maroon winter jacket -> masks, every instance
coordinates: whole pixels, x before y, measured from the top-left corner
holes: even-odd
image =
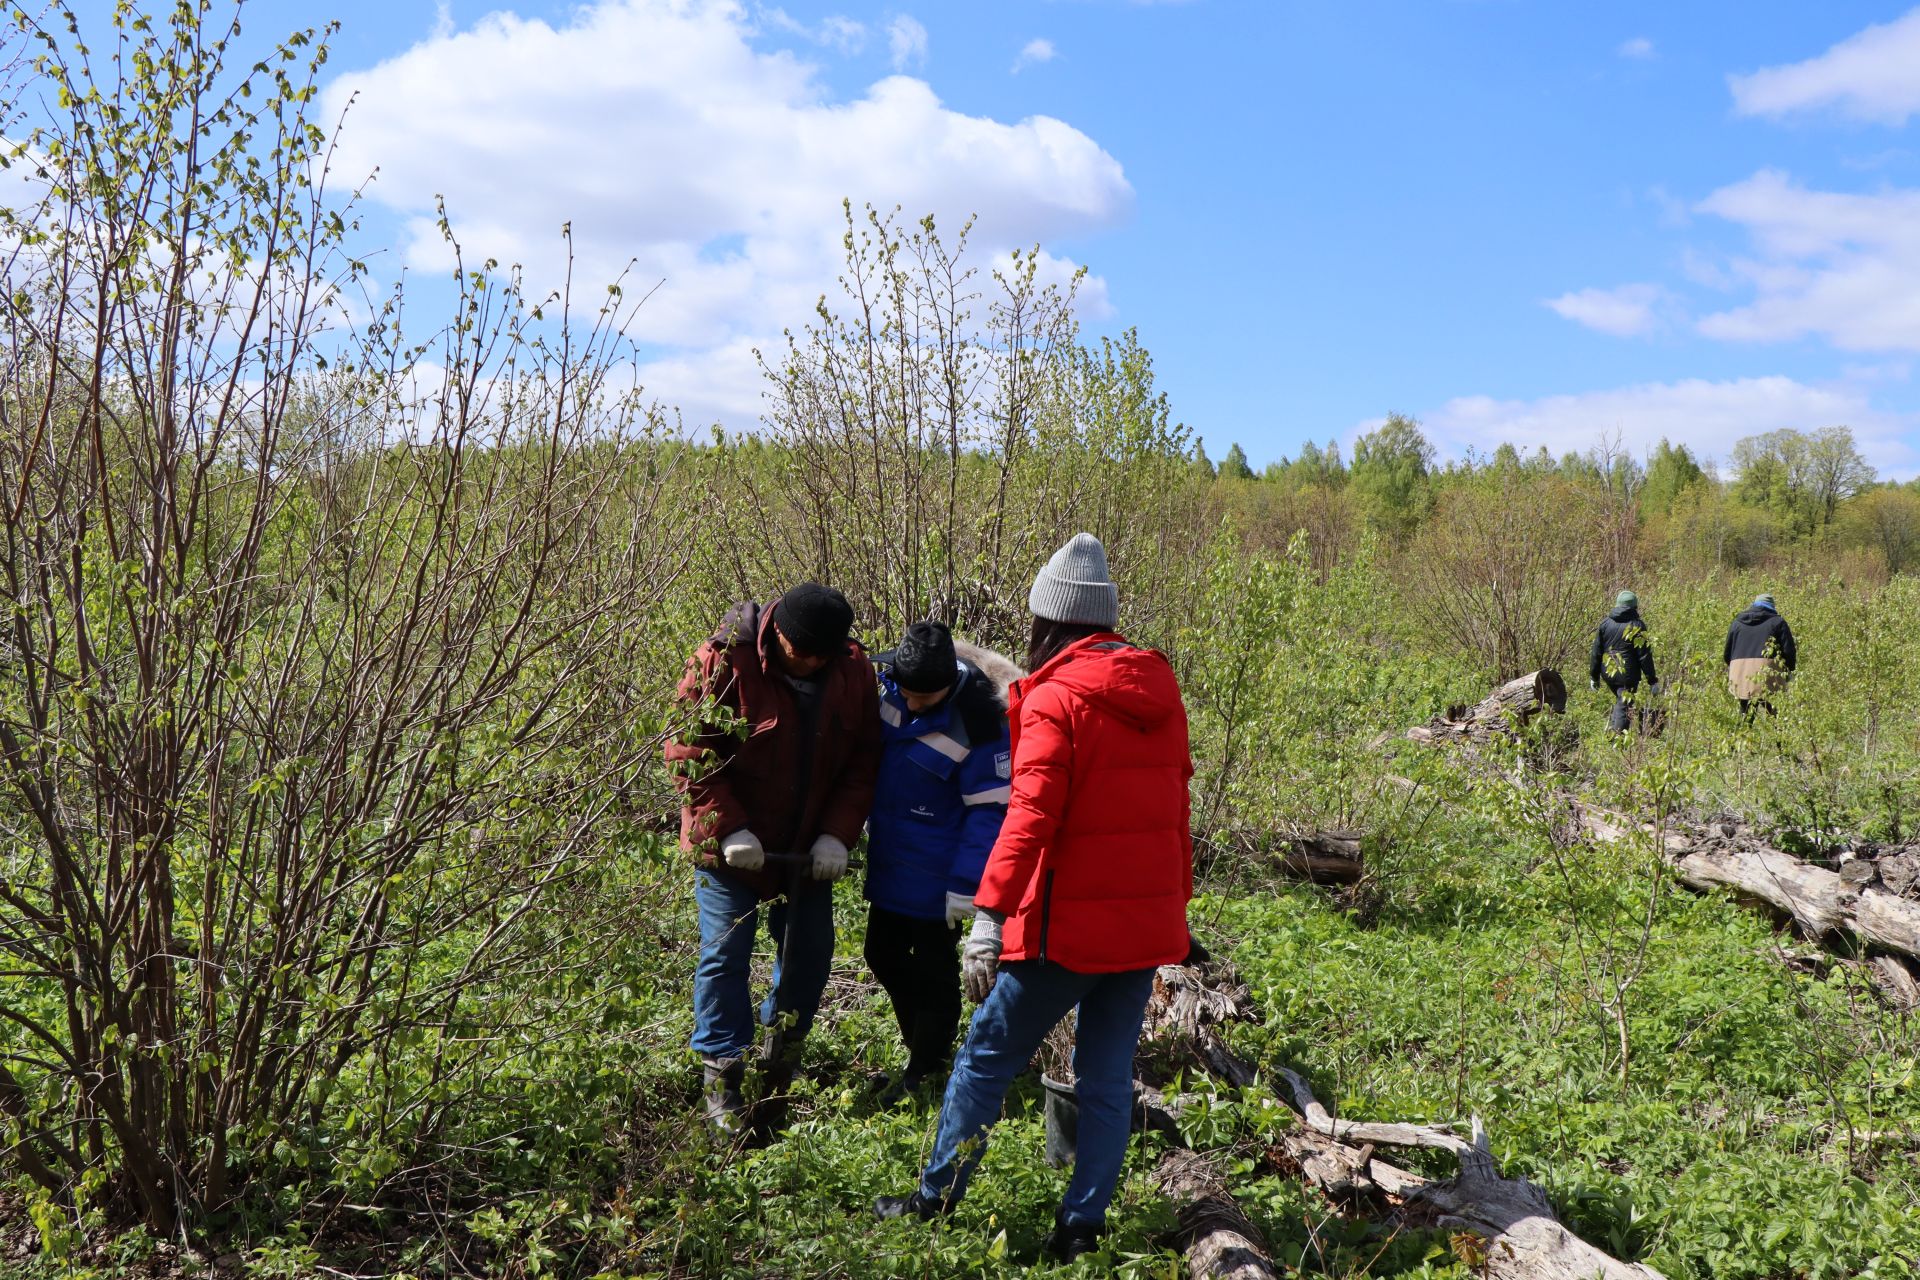
[[[1164,656],[1108,632],[1077,641],[1011,690],[1012,776],[1009,808],[975,898],[976,904],[1007,915],[1002,960],[1044,959],[1081,973],[1117,972],[1181,962],[1190,950],[1185,910],[1193,888],[1188,780],[1192,773],[1186,712],[1174,674]]]
[[[783,891],[789,869],[770,864],[751,874],[727,867],[718,854],[719,840],[743,828],[751,830],[769,853],[808,853],[819,834],[831,834],[850,847],[857,841],[871,809],[882,745],[876,683],[866,653],[853,641],[818,673],[823,684],[811,742],[804,739],[796,696],[778,668],[778,642],[770,626],[774,606],[745,603],[728,611],[718,634],[703,643],[690,660],[677,694],[683,703],[696,706],[709,699],[728,714],[708,714],[686,734],[668,741],[663,751],[683,796],[681,844],[706,868],[754,886],[764,899]],[[801,885],[827,887],[802,874]]]

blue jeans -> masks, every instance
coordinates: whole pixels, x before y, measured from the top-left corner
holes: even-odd
[[[760,901],[755,889],[703,869],[697,872],[696,895],[701,944],[694,985],[695,1026],[690,1046],[702,1056],[720,1059],[741,1058],[753,1044],[755,1032],[750,986],[752,956],[758,929]],[[791,906],[784,898],[769,905],[768,923],[777,947],[771,989],[758,1010],[759,1022],[774,1027],[783,1015],[792,1015],[788,1038],[797,1039],[809,1030],[828,980],[834,945],[831,890],[827,885],[806,885]],[[789,912],[794,912],[791,955],[787,947],[785,931]]]
[[[1118,1180],[1130,1136],[1133,1099],[1133,1059],[1155,970],[1083,975],[1046,961],[1021,961],[1002,965],[990,997],[977,1010],[948,1082],[930,1164],[922,1175],[920,1193],[926,1200],[958,1203],[984,1151],[986,1132],[997,1119],[1013,1078],[1026,1066],[1046,1035],[1072,1008],[1079,1007],[1073,1064],[1078,1105],[1077,1148],[1073,1173],[1062,1207],[1068,1223],[1101,1227]]]

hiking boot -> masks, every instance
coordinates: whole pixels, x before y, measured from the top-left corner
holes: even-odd
[[[745,1063],[739,1058],[722,1059],[703,1058],[703,1093],[705,1121],[717,1135],[729,1139],[737,1135],[741,1126],[745,1103],[742,1091],[745,1069]]]
[[[1063,1210],[1056,1212],[1056,1225],[1043,1242],[1043,1250],[1048,1256],[1063,1262],[1070,1262],[1099,1248],[1104,1227],[1067,1222]]]
[[[929,1200],[917,1189],[908,1196],[879,1196],[874,1203],[874,1213],[880,1220],[890,1220],[912,1215],[926,1222],[952,1212],[952,1205],[944,1201]]]

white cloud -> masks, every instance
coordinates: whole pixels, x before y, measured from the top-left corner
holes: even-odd
[[[1656,50],[1653,41],[1649,38],[1643,36],[1632,38],[1622,43],[1616,51],[1620,57],[1635,60],[1648,60],[1656,57]]]
[[[844,54],[858,53],[864,48],[869,31],[863,23],[842,15],[829,15],[816,26],[810,26],[788,14],[782,7],[757,9],[757,17],[766,27],[799,36],[821,46],[833,48]]]
[[[1706,336],[1729,340],[1778,341],[1818,335],[1843,349],[1861,351],[1920,351],[1920,191],[1894,189],[1867,195],[1810,191],[1779,171],[1766,170],[1714,192],[1696,208],[1744,227],[1754,242],[1755,254],[1733,260],[1725,270],[1754,293],[1748,304],[1707,315],[1698,325]]]
[[[903,71],[912,66],[924,66],[928,51],[928,32],[922,24],[911,16],[901,15],[893,19],[888,28],[891,63],[895,71]]]
[[[1866,457],[1885,473],[1910,476],[1920,465],[1920,424],[1911,416],[1878,410],[1858,385],[1818,386],[1776,376],[1720,381],[1693,379],[1520,400],[1503,400],[1483,395],[1454,398],[1420,420],[1429,437],[1446,453],[1487,453],[1507,442],[1527,453],[1543,445],[1556,457],[1568,451],[1583,451],[1617,432],[1627,447],[1641,455],[1663,437],[1684,442],[1705,456],[1725,459],[1738,439],[1777,428],[1813,429],[1837,424],[1851,425]]]
[[[1868,27],[1809,60],[1728,77],[1736,108],[1742,114],[1776,117],[1803,110],[1831,108],[1850,118],[1899,126],[1920,109],[1920,8],[1890,22]]]
[[[1012,66],[1012,72],[1017,73],[1027,66],[1051,62],[1058,54],[1052,41],[1043,37],[1031,40],[1021,49]]]
[[[1685,201],[1671,193],[1660,183],[1647,188],[1646,197],[1659,211],[1661,225],[1669,227],[1685,227],[1690,221],[1690,209]]]
[[[837,100],[811,67],[791,54],[755,47],[753,17],[734,0],[600,0],[555,25],[502,12],[332,83],[322,113],[331,116],[356,94],[333,171],[344,182],[380,168],[368,198],[397,212],[406,225],[401,260],[415,270],[444,271],[452,259],[434,224],[434,198],[442,194],[470,264],[488,256],[525,266],[536,295],[559,281],[567,262],[561,227],[571,224],[576,297],[592,298],[631,261],[629,297],[665,281],[631,326],[634,338],[663,348],[648,389],[698,419],[758,409],[759,380],[739,353],[776,344],[782,327],[804,325],[842,268],[843,198],[935,217],[949,230],[978,214],[971,243],[983,263],[1006,250],[1110,225],[1131,203],[1121,165],[1085,133],[1043,115],[1011,124],[949,110],[922,79],[883,78],[855,99]],[[1105,291],[1093,280],[1082,295],[1099,306]]]
[[[1633,283],[1609,289],[1591,288],[1574,291],[1543,302],[1562,317],[1598,331],[1615,336],[1635,336],[1651,332],[1657,324],[1656,308],[1667,299],[1666,291],[1655,284]]]

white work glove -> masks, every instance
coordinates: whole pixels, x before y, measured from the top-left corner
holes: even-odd
[[[980,907],[976,912],[971,930],[962,947],[961,963],[964,989],[969,999],[978,1005],[986,1000],[994,985],[1003,944],[1002,937],[1003,915]]]
[[[1594,691],[1598,691],[1600,687],[1600,683],[1596,680],[1590,679],[1590,689]]]
[[[813,879],[833,882],[845,874],[848,866],[848,847],[837,838],[829,834],[821,834],[811,846],[811,866]]]
[[[722,839],[720,848],[723,859],[728,866],[737,870],[751,872],[761,869],[765,860],[764,849],[759,839],[751,830],[743,828]]]
[[[945,896],[945,918],[947,926],[951,928],[963,924],[975,916],[975,904],[971,895],[948,892]]]

